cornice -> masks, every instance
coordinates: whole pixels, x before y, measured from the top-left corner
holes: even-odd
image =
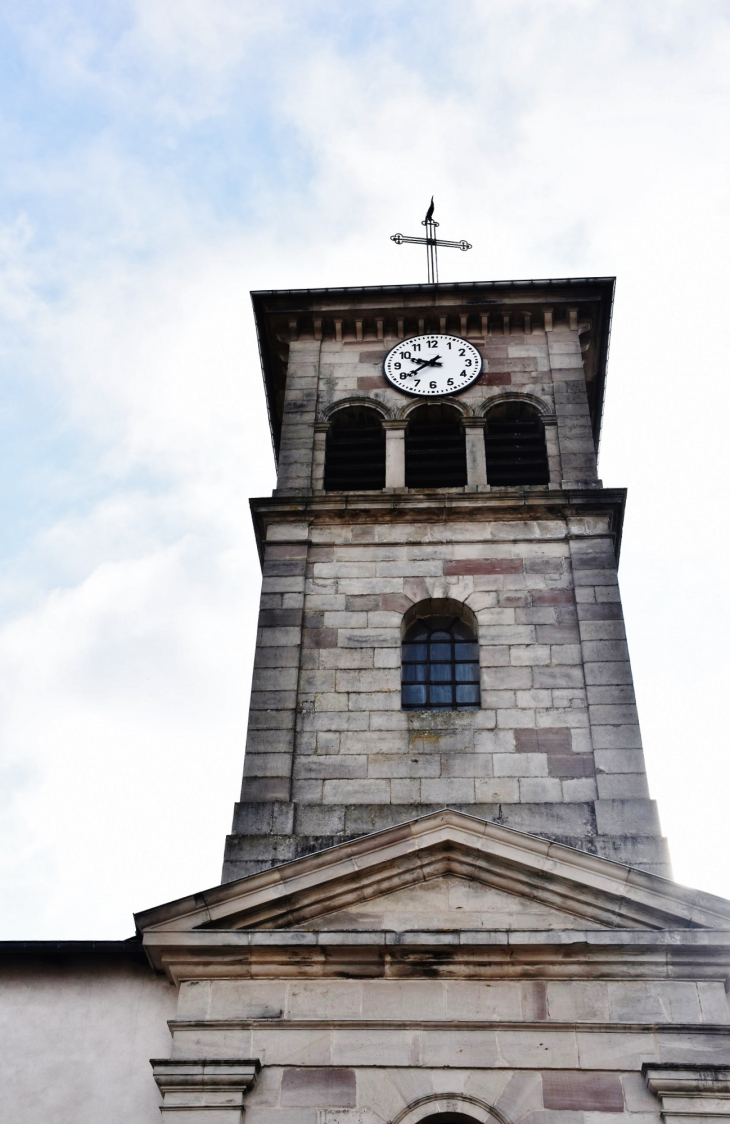
[[[547,325],[552,323],[554,311],[570,306],[579,322],[590,325],[592,340],[589,382],[594,439],[597,449],[600,433],[615,281],[613,277],[511,280],[430,285],[412,285],[255,291],[251,293],[274,450],[278,453],[290,341],[298,339],[300,326],[314,342],[321,340],[323,322],[359,320],[361,332],[363,320],[378,323],[377,338],[383,337],[383,322],[398,316],[422,318],[434,313],[461,315],[465,322],[470,314],[519,313],[519,309],[537,311]],[[352,342],[373,342],[365,336]]]
[[[170,1031],[249,1030],[334,1030],[418,1030],[495,1032],[506,1031],[530,1031],[585,1034],[623,1034],[627,1033],[693,1035],[699,1034],[730,1038],[730,1024],[702,1023],[674,1023],[623,1021],[602,1021],[498,1020],[451,1019],[435,1016],[433,1020],[413,1019],[344,1019],[340,1018],[292,1019],[271,1016],[271,1018],[247,1019],[179,1019],[167,1020]]]
[[[446,523],[523,522],[527,520],[565,521],[570,518],[585,518],[593,514],[610,515],[615,554],[618,559],[627,495],[626,489],[597,487],[558,489],[544,487],[502,488],[485,491],[451,490],[433,491],[314,493],[305,494],[275,493],[269,497],[254,497],[249,500],[259,552],[261,556],[269,524],[340,523],[348,524],[442,522]],[[581,533],[567,528],[557,536],[537,532],[525,541],[566,541],[572,538],[585,538],[589,531]],[[297,531],[294,536],[301,542],[301,534]]]
[[[198,931],[194,933],[150,933],[145,936],[145,948],[153,966],[177,984],[190,979],[389,979],[599,981],[614,980],[722,980],[730,977],[730,933],[673,931],[658,933],[589,931],[460,933],[309,932],[300,931],[278,932]]]

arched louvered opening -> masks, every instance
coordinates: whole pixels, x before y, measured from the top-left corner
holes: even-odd
[[[402,645],[402,709],[434,710],[475,709],[480,707],[479,650],[475,633],[463,620],[452,616],[433,616],[416,620],[405,632]]]
[[[326,442],[324,486],[325,490],[378,490],[385,488],[385,435],[380,414],[374,409],[366,406],[354,405],[339,410],[333,415]]]
[[[485,433],[487,473],[488,483],[494,486],[544,485],[549,483],[549,471],[544,426],[538,410],[527,402],[509,401],[496,406],[488,413]]]
[[[433,403],[418,407],[408,415],[408,426],[405,437],[405,487],[420,488],[464,487],[467,482],[466,451],[465,437],[460,412],[451,405]]]

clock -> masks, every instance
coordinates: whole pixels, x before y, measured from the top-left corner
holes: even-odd
[[[396,344],[387,355],[384,361],[384,373],[387,380],[400,391],[419,396],[445,396],[457,393],[467,388],[478,378],[482,368],[482,359],[476,348],[464,339],[454,336],[442,334],[426,334],[409,338]]]

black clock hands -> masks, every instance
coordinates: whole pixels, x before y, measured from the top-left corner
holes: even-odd
[[[428,366],[442,366],[443,364],[439,361],[441,357],[438,355],[430,360],[422,362],[419,367],[408,373],[410,376],[414,375],[423,369]],[[416,362],[419,360],[411,359],[412,362]]]

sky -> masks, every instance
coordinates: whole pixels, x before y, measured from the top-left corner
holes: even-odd
[[[618,276],[600,462],[604,483],[629,489],[620,575],[649,773],[678,881],[730,897],[727,804],[730,746],[725,722],[730,668],[726,514],[730,219],[730,5],[718,0],[452,0],[268,1],[234,0],[0,0],[0,664],[0,939],[124,938],[133,931],[132,912],[217,883],[241,773],[260,577],[247,500],[274,487],[274,468],[248,292],[252,289],[407,283],[426,280],[421,249],[391,243],[394,232],[414,233],[433,193],[442,237],[471,241],[473,251],[440,255],[442,281],[613,275]]]

